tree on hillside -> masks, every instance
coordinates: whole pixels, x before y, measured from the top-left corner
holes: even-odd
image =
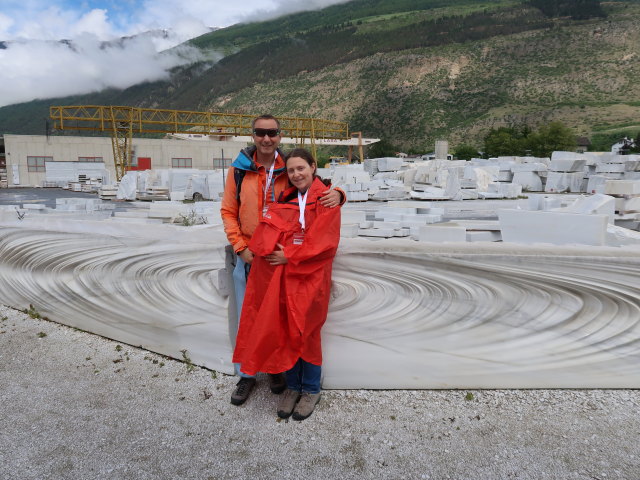
[[[629,153],[636,154],[640,153],[640,131],[639,131],[636,136],[634,142],[635,146],[630,149]]]
[[[528,4],[542,11],[543,14],[548,17],[570,17],[575,20],[586,19],[597,17],[607,17],[598,0],[530,0]]]
[[[368,150],[368,158],[394,157],[398,151],[398,147],[392,144],[386,139],[381,139],[380,141],[372,145]]]
[[[526,125],[519,127],[501,127],[490,131],[484,139],[484,145],[485,154],[490,157],[503,156],[521,156],[529,154],[539,157],[549,157],[554,150],[574,151],[577,145],[575,134],[560,122],[552,122],[542,126],[535,133]]]
[[[460,144],[455,150],[455,157],[460,160],[469,160],[473,158],[478,158],[479,154],[478,150],[474,147],[470,145],[466,144]]]
[[[521,133],[520,129],[513,127],[501,127],[496,129],[492,129],[484,138],[484,151],[486,156],[490,157],[518,155],[517,156],[525,155],[527,147],[524,141],[525,137]]]
[[[567,127],[560,122],[552,122],[548,124],[541,126],[537,132],[530,135],[527,139],[529,149],[534,156],[541,157],[550,157],[553,151],[575,151],[577,144],[575,134]]]

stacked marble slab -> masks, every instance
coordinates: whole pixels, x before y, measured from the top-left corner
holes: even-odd
[[[345,238],[353,238],[357,237],[376,238],[409,237],[413,240],[425,242],[476,242],[480,241],[489,242],[501,241],[501,237],[497,221],[477,220],[459,220],[442,223],[445,212],[445,208],[427,203],[417,205],[413,202],[394,201],[382,206],[359,210],[343,208],[341,236]]]
[[[557,198],[545,198],[542,194],[529,198],[529,210],[502,209],[498,213],[503,242],[526,244],[583,245],[598,246],[623,246],[640,244],[640,233],[622,227],[614,223],[615,217],[615,198],[608,195],[597,194],[588,196],[580,195],[569,205],[561,205]]]
[[[179,169],[154,169],[145,171],[128,171],[119,182],[116,198],[120,200],[149,200],[192,199],[196,193],[206,200],[220,200],[224,187],[224,172],[214,170]]]
[[[372,216],[369,216],[366,223],[361,223],[358,235],[366,237],[406,237],[416,234],[420,227],[430,223],[438,222],[442,220],[442,215],[431,213],[431,206],[419,207],[404,205],[400,202],[394,202],[392,206],[386,206],[376,209]]]
[[[370,175],[364,168],[364,164],[355,164],[353,165],[336,165],[331,167],[331,169],[319,169],[319,175],[323,178],[327,178],[331,179],[333,186],[339,186],[346,193],[348,202],[360,202],[369,200],[371,189],[376,188],[372,184]]]
[[[569,192],[573,193],[578,192],[585,192],[587,188],[587,183],[584,179],[588,176],[586,171],[587,163],[586,158],[557,158],[552,157],[547,176],[545,188],[545,192],[564,193]]]
[[[613,197],[615,201],[615,224],[633,230],[640,230],[640,180],[607,180],[604,186],[605,193]]]
[[[118,187],[117,185],[102,185],[98,191],[98,195],[101,200],[116,200]]]
[[[607,153],[580,153],[555,151],[550,158],[509,156],[465,161],[433,160],[411,162],[398,158],[367,159],[362,166],[338,166],[329,175],[337,175],[334,183],[343,187],[351,201],[364,201],[366,190],[368,200],[395,201],[410,198],[416,200],[457,200],[517,198],[524,192],[571,193],[603,193],[606,182],[613,179],[637,179],[640,175],[640,155],[623,156]],[[359,175],[369,175],[369,180],[361,176],[357,179],[350,178],[338,169],[359,168]]]
[[[55,208],[50,208],[43,204],[28,203],[12,205],[0,205],[0,218],[11,219],[16,217],[21,218],[28,218],[47,217],[51,219],[62,217],[69,219],[84,220],[103,220],[111,217],[114,205],[103,201],[97,198],[78,198],[72,197],[68,198],[57,198]]]
[[[522,190],[526,192],[539,192],[544,191],[544,187],[546,183],[548,174],[550,160],[547,158],[531,158],[530,161],[517,162],[512,165],[511,170],[513,174],[512,183],[517,184],[522,186]]]

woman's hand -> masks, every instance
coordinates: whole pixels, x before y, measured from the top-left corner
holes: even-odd
[[[277,244],[278,249],[269,254],[265,256],[265,260],[272,266],[279,265],[283,265],[289,262],[285,256],[284,257],[283,245]]]
[[[329,208],[333,208],[340,205],[342,198],[342,196],[339,191],[333,189],[329,189],[322,193],[319,200],[322,206]]]

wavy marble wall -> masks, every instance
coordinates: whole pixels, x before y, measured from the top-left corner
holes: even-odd
[[[375,241],[344,238],[334,268],[334,291],[328,320],[324,330],[324,388],[435,388],[640,387],[640,248],[518,246],[506,244],[426,244],[403,240]],[[115,222],[62,221],[0,222],[0,303],[23,309],[32,303],[41,314],[55,321],[181,359],[184,348],[195,363],[231,374],[226,298],[216,288],[213,275],[224,266],[225,237],[219,227],[189,227],[119,224]]]

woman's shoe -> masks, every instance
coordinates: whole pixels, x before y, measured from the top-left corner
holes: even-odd
[[[285,419],[289,417],[292,413],[297,402],[300,397],[300,392],[290,389],[286,389],[280,398],[278,403],[277,412],[278,417]]]
[[[321,393],[312,394],[305,392],[303,392],[300,397],[296,406],[293,412],[293,419],[299,421],[303,420],[307,418],[312,414],[317,403],[320,401]]]

